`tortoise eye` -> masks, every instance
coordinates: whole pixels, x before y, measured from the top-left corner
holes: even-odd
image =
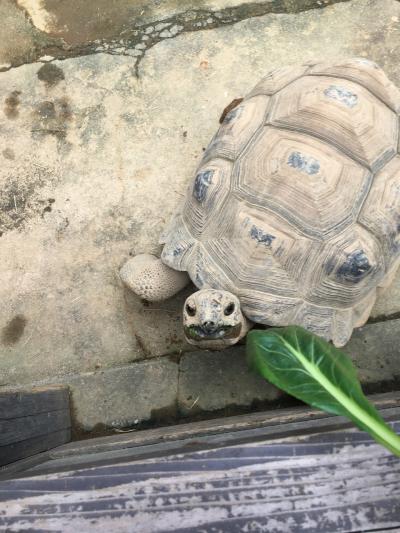
[[[185,308],[188,315],[192,317],[195,316],[196,312],[196,308],[195,306],[190,304],[191,303],[187,303]]]
[[[224,315],[227,316],[231,315],[234,312],[235,308],[235,304],[232,302],[228,304],[224,311]]]

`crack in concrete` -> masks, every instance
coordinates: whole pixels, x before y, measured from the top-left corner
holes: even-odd
[[[226,8],[216,11],[201,9],[188,10],[168,18],[127,29],[112,39],[98,40],[84,44],[72,46],[65,44],[55,44],[54,41],[37,52],[37,60],[1,67],[0,72],[4,72],[23,65],[38,62],[42,63],[101,53],[133,57],[136,76],[139,77],[139,66],[147,51],[160,42],[186,33],[212,29],[232,25],[245,20],[270,14],[293,14],[314,9],[321,9],[339,3],[348,2],[352,0],[268,0],[261,3],[254,2]]]

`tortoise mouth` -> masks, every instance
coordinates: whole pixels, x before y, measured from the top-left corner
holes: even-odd
[[[184,330],[186,337],[191,340],[202,341],[225,339],[230,339],[235,338],[239,336],[241,331],[241,325],[240,323],[234,326],[230,325],[224,325],[216,327],[212,332],[210,329],[199,325],[194,325],[186,326]]]

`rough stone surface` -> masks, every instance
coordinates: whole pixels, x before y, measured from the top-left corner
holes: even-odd
[[[0,77],[0,302],[0,385],[21,385],[42,379],[55,380],[67,375],[92,372],[132,363],[133,370],[139,360],[190,349],[183,340],[181,325],[181,306],[189,289],[167,302],[147,306],[123,288],[116,273],[129,254],[158,252],[158,235],[179,204],[205,146],[217,128],[221,110],[234,98],[245,94],[266,72],[283,64],[356,56],[367,57],[379,63],[400,86],[398,59],[400,52],[400,4],[393,0],[355,0],[293,14],[287,12],[323,5],[319,2],[242,2],[231,0],[200,2],[162,2],[147,2],[148,8],[138,9],[144,2],[100,2],[105,17],[96,21],[89,3],[78,0],[75,15],[59,2],[19,0],[19,8],[10,0],[1,3],[0,58]],[[372,316],[392,315],[399,312],[400,274],[392,287],[378,301]],[[82,420],[91,420],[82,396],[75,394],[76,409],[82,403]],[[105,32],[116,19],[115,30],[122,43]],[[260,7],[285,13],[260,16]],[[123,21],[118,10],[131,9],[131,16]],[[230,405],[232,399],[220,397],[214,405]],[[213,11],[209,23],[199,8]],[[363,363],[358,333],[353,339]],[[396,352],[393,343],[391,367],[395,373]],[[122,37],[127,20],[129,24],[129,38]],[[42,57],[41,62],[12,67]],[[169,26],[155,28],[167,18]],[[234,12],[223,11],[233,6],[239,9]],[[100,43],[89,41],[101,35]],[[70,59],[53,61],[53,57]]]
[[[1,0],[0,5],[0,70],[9,68],[13,65],[33,61],[38,57],[39,51],[42,47],[48,44],[52,40],[42,35],[39,29],[33,26],[24,12],[11,0]]]
[[[400,50],[400,38],[394,18],[400,17],[400,4],[389,0],[341,3],[323,10],[313,10],[294,15],[266,15],[208,31],[198,31],[163,40],[149,50],[140,64],[138,79],[131,57],[100,54],[53,62],[49,65],[31,64],[2,73],[0,77],[0,92],[3,96],[3,114],[0,118],[2,147],[1,189],[1,221],[0,296],[4,304],[0,311],[0,325],[7,330],[16,316],[23,316],[25,326],[13,343],[1,343],[1,383],[18,384],[42,377],[95,370],[144,358],[187,349],[181,334],[180,319],[181,295],[151,311],[122,288],[117,276],[118,269],[129,253],[156,252],[158,236],[180,201],[202,151],[215,130],[221,109],[234,97],[242,95],[267,71],[284,63],[303,61],[323,56],[327,59],[353,55],[367,56],[381,64],[396,82],[400,81],[396,60],[396,50]]]
[[[349,0],[232,0],[179,0],[115,0],[111,2],[104,0],[98,0],[94,3],[83,0],[74,0],[73,4],[56,0],[3,0],[3,18],[11,29],[8,33],[9,40],[15,47],[15,53],[7,53],[7,45],[0,52],[0,58],[9,58],[9,62],[0,65],[0,71],[36,60],[44,61],[97,53],[102,51],[116,55],[127,55],[133,58],[135,63],[139,63],[146,51],[162,40],[173,38],[182,33],[216,28],[225,25],[231,25],[239,21],[269,13],[295,13],[311,9],[321,9],[329,5]],[[17,32],[11,30],[16,26]]]
[[[133,27],[139,27],[153,22],[157,23],[161,20],[174,17],[180,13],[199,9],[204,10],[216,11],[247,4],[269,4],[263,0],[196,0],[196,3],[191,0],[112,0],[96,0],[96,2],[87,2],[87,0],[74,0],[72,10],[69,4],[55,0],[44,0],[38,4],[37,0],[16,0],[18,5],[26,10],[34,25],[45,33],[58,36],[66,43],[73,45],[82,44],[97,40],[114,39],[118,36],[123,37]]]
[[[212,411],[228,407],[249,406],[254,402],[278,400],[282,395],[281,391],[247,369],[244,346],[237,346],[222,352],[197,352],[187,353],[182,356],[179,369],[178,405],[180,414],[188,416],[204,411]],[[400,346],[399,342],[400,320],[389,320],[389,321],[366,325],[356,331],[344,351],[350,355],[357,369],[361,382],[373,391],[383,392],[382,386],[388,385],[386,390],[397,387],[400,376]]]
[[[67,378],[61,382],[68,384],[71,390],[72,412],[75,428],[88,431],[105,426],[109,428],[116,428],[134,426],[139,423],[151,419],[159,419],[165,416],[175,416],[178,378],[178,365],[165,358],[162,360],[146,361],[125,367],[110,369],[104,372],[88,373]]]
[[[140,361],[131,365],[75,375],[69,375],[37,382],[33,385],[62,384],[70,387],[74,429],[79,432],[98,432],[130,428],[149,420],[160,422],[181,417],[194,417],[205,413],[218,412],[233,413],[238,409],[263,405],[267,407],[269,402],[285,401],[283,393],[247,368],[244,345],[239,345],[221,352],[198,351],[185,353],[178,364],[168,358],[158,358],[147,361]],[[400,328],[400,319],[365,325],[356,332],[345,350],[352,357],[362,383],[368,392],[384,392],[398,389],[400,377],[399,367],[400,349],[398,339]]]
[[[227,407],[239,407],[250,406],[254,403],[276,400],[282,396],[281,392],[262,378],[249,370],[246,363],[244,346],[238,346],[222,352],[211,352],[201,351],[184,354],[180,362],[179,373],[178,404],[180,414],[190,416],[203,411],[213,411],[223,409]]]
[[[375,385],[379,384],[380,388],[387,381],[387,388],[379,392],[385,392],[391,390],[391,385],[394,390],[398,389],[400,374],[400,320],[391,320],[374,324],[369,324],[355,331],[350,341],[344,349],[352,358],[358,370],[359,376],[362,383],[369,385]]]
[[[397,315],[400,311],[400,270],[396,276],[391,285],[383,292],[379,296],[371,313],[371,319],[383,319],[390,316]]]

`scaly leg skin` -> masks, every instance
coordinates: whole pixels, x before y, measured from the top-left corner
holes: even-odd
[[[373,289],[353,310],[353,327],[357,328],[363,326],[367,321],[371,313],[371,311],[375,303],[377,294],[377,290]]]
[[[344,309],[338,309],[335,311],[332,325],[332,342],[337,347],[342,347],[349,341],[353,332],[353,328],[358,328],[363,326],[367,322],[376,299],[376,289],[372,289],[368,295],[360,302],[352,308]]]
[[[397,260],[395,264],[394,264],[386,275],[378,286],[377,291],[378,289],[378,296],[382,296],[384,293],[390,286],[393,282],[400,267],[400,260]]]
[[[127,261],[120,270],[120,277],[124,284],[141,298],[151,302],[165,300],[173,296],[189,283],[190,279],[186,272],[177,271],[172,269],[166,265],[158,258],[149,254],[140,254]]]

